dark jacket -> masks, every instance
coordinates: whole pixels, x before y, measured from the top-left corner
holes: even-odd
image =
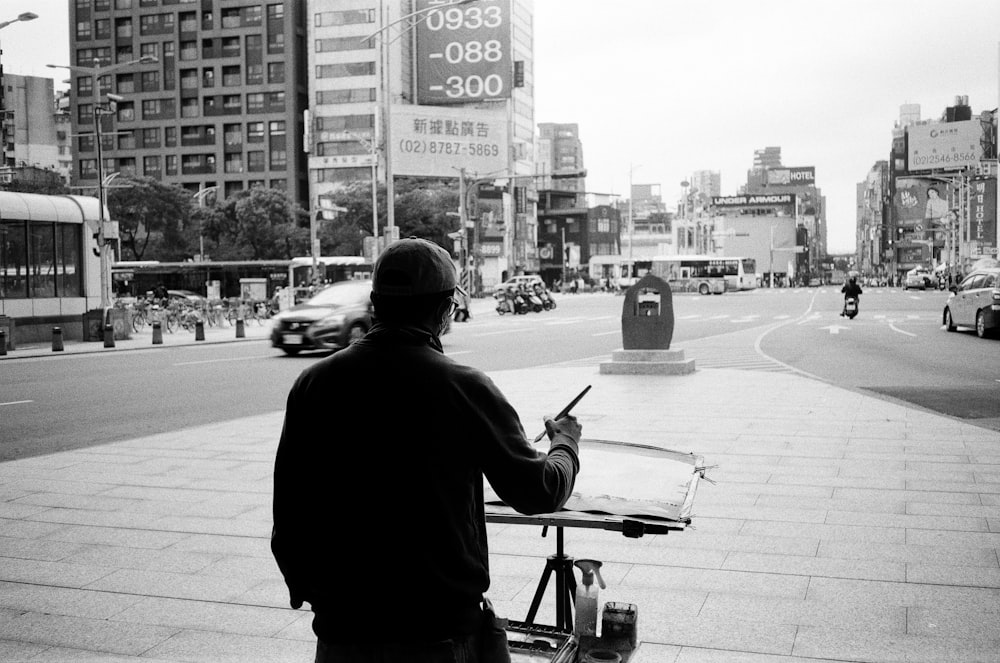
[[[487,537],[483,501],[483,473],[505,503],[526,514],[557,511],[569,497],[579,464],[572,446],[556,446],[546,455],[530,447],[516,412],[485,374],[445,357],[429,333],[376,325],[362,341],[306,369],[291,389],[275,464],[272,550],[290,590],[292,605],[308,600],[316,614],[313,627],[320,639],[330,642],[409,640],[435,640],[470,633],[477,628],[478,604],[489,585]]]
[[[862,290],[860,286],[855,282],[852,281],[845,284],[842,288],[842,292],[845,298],[855,297],[856,298],[862,294]]]

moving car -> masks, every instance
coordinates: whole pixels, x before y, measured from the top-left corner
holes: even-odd
[[[305,350],[337,350],[347,346],[364,336],[372,324],[372,306],[370,300],[372,280],[352,280],[335,283],[325,288],[308,300],[274,316],[271,337],[272,346],[280,349],[291,356]]]
[[[976,268],[958,285],[952,288],[952,293],[947,302],[943,312],[943,323],[949,332],[955,331],[958,326],[973,327],[980,338],[984,338],[993,334],[1000,326],[1000,266]]]
[[[202,306],[208,301],[204,296],[189,290],[176,290],[173,289],[167,290],[167,294],[170,301],[180,301],[184,303]]]
[[[540,285],[544,288],[545,284],[539,275],[519,275],[511,278],[496,286],[495,292],[512,289],[518,289],[524,286],[529,286],[533,287],[536,283]]]
[[[937,278],[935,274],[929,270],[921,268],[914,268],[906,273],[904,281],[904,290],[908,290],[912,288],[919,289],[933,289],[937,288]]]

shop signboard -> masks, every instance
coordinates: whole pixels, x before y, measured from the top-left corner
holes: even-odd
[[[907,170],[912,171],[939,169],[939,170],[962,169],[976,166],[984,155],[981,144],[982,126],[979,119],[954,122],[940,122],[907,126]]]
[[[463,167],[470,178],[491,173],[502,173],[507,170],[508,150],[508,131],[505,110],[408,105],[394,106],[391,115],[392,154],[394,174],[399,175],[455,178]]]
[[[759,194],[728,196],[712,196],[712,205],[717,208],[757,207],[794,206],[796,201],[796,194],[788,193],[780,194]]]
[[[783,168],[771,168],[766,171],[767,186],[782,185],[811,185],[815,184],[815,167],[793,167]]]
[[[997,180],[993,177],[975,177],[970,182],[969,229],[970,240],[977,256],[997,256]]]
[[[512,43],[509,0],[479,0],[473,3],[457,3],[450,0],[416,0],[414,13],[422,16],[416,25],[416,66],[417,104],[430,105],[466,104],[479,101],[508,99],[511,95],[513,67],[511,53]]]

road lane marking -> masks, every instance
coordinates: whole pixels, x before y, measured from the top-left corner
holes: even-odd
[[[840,330],[849,329],[849,327],[842,326],[838,325],[832,325],[825,327],[820,327],[819,330],[825,330],[823,329],[829,330],[829,333],[834,335],[839,334]]]
[[[615,331],[604,332],[591,334],[592,337],[598,337],[617,334],[619,334],[622,332],[619,330],[613,330]]]
[[[22,401],[0,402],[0,406],[5,406],[23,404],[29,404],[35,402],[32,400],[20,400]]]
[[[266,358],[273,358],[278,355],[272,354],[264,355],[216,359],[182,362],[174,363],[173,366],[184,366],[204,364],[218,363],[250,360]]]
[[[888,325],[892,330],[908,336],[914,337],[917,335],[912,333],[902,330],[898,328],[890,321]]]
[[[463,351],[447,351],[444,353],[448,356],[454,356],[473,353],[474,352],[470,350],[467,350]]]

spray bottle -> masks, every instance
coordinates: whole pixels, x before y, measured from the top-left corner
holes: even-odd
[[[582,571],[582,579],[576,590],[575,605],[575,633],[578,638],[586,636],[596,636],[596,630],[599,592],[598,587],[594,585],[595,576],[601,589],[606,587],[600,572],[602,564],[599,560],[581,559],[573,563]]]

